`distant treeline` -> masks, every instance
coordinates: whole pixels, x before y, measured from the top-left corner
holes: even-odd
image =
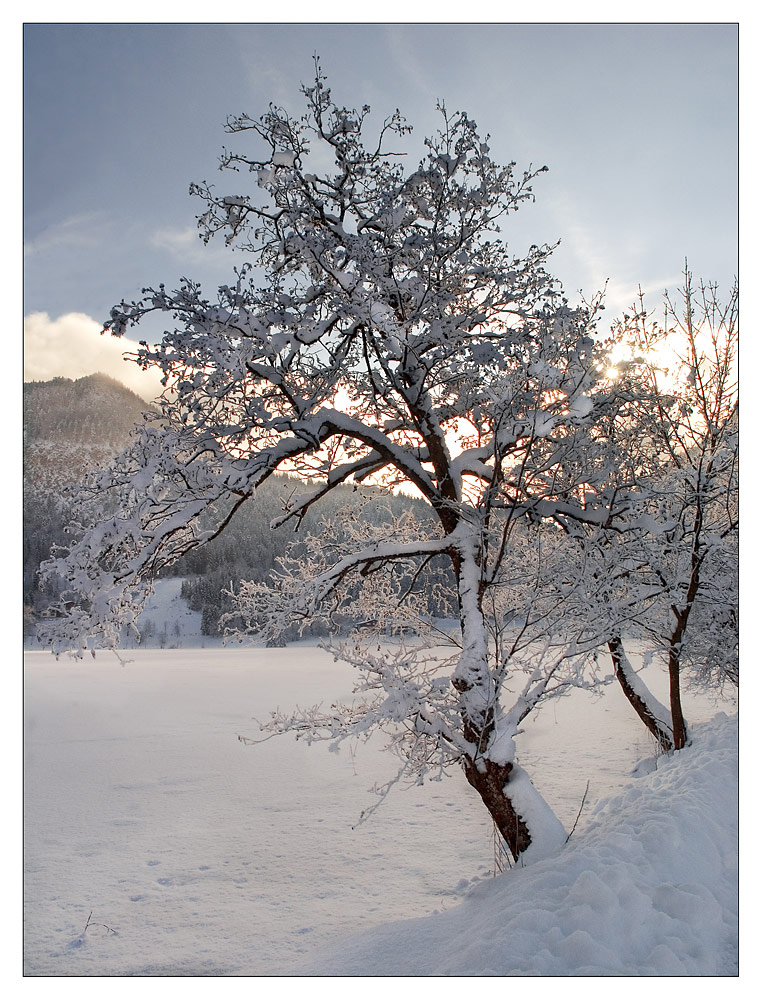
[[[98,374],[74,381],[60,378],[47,382],[26,383],[24,387],[24,587],[25,627],[30,628],[55,595],[55,587],[41,589],[38,573],[40,563],[49,557],[53,546],[68,544],[67,526],[75,521],[85,525],[96,517],[96,510],[75,509],[66,492],[67,484],[83,480],[86,473],[102,467],[126,445],[131,430],[149,407],[142,399],[111,378]],[[356,507],[362,519],[381,526],[405,511],[414,511],[417,518],[431,517],[425,505],[414,499],[368,487],[340,487],[310,509],[298,525],[289,522],[273,531],[270,523],[283,512],[290,496],[305,486],[283,475],[271,477],[242,505],[223,534],[186,555],[165,574],[185,578],[182,593],[192,609],[201,612],[203,634],[219,635],[219,617],[231,607],[225,593],[244,579],[265,582],[289,547],[307,534],[319,533],[321,519],[335,519],[344,506]],[[427,567],[416,586],[434,595],[433,580],[449,573],[449,561]],[[452,610],[431,598],[430,614],[446,614]],[[298,546],[291,554],[299,558]]]

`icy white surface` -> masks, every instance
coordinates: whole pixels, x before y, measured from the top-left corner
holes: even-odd
[[[223,643],[222,638],[202,635],[202,615],[200,611],[192,611],[182,595],[183,578],[175,577],[156,581],[138,621],[141,636],[139,641],[134,635],[126,636],[123,641],[124,648],[133,649],[139,646],[145,649],[220,648]],[[26,649],[41,649],[40,645],[35,636],[31,635],[25,638],[24,644]]]
[[[258,732],[251,717],[348,694],[349,669],[310,645],[298,644],[282,650],[130,650],[124,667],[111,655],[77,662],[38,652],[26,653],[25,728],[25,972],[33,976],[208,975],[376,974],[495,973],[579,974],[593,970],[726,975],[734,970],[735,769],[734,722],[695,729],[695,744],[643,778],[631,778],[637,762],[653,753],[645,729],[614,686],[598,701],[577,692],[527,720],[517,740],[517,756],[568,831],[589,779],[588,803],[569,845],[544,860],[493,879],[492,823],[462,775],[393,794],[365,825],[355,826],[361,810],[375,800],[369,788],[395,773],[378,740],[337,754],[286,737],[247,747],[235,737]],[[711,719],[719,707],[706,700],[687,699],[692,722]],[[423,921],[383,927],[410,916]],[[608,795],[616,797],[606,808],[594,804]]]
[[[737,973],[737,747],[737,719],[723,716],[697,730],[693,746],[659,762],[657,771],[628,785],[618,796],[599,804],[587,829],[555,856],[525,868],[516,868],[472,890],[465,901],[447,913],[376,929],[307,964],[304,971],[320,975],[676,976],[729,976]]]
[[[526,822],[532,837],[532,842],[524,853],[522,860],[529,865],[546,856],[556,853],[567,842],[567,833],[555,814],[544,798],[538,794],[526,770],[515,762],[509,778],[509,794],[514,807]]]
[[[138,626],[141,632],[141,645],[148,649],[155,648],[215,648],[222,645],[222,639],[215,637],[202,635],[202,612],[191,610],[181,594],[183,578],[167,578],[155,582],[153,593],[149,596],[144,609],[138,620]]]

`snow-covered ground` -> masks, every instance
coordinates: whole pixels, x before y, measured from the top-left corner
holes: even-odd
[[[554,857],[512,871],[473,889],[463,903],[444,914],[378,928],[309,960],[303,968],[312,975],[396,975],[507,976],[546,975],[718,976],[737,973],[738,915],[736,834],[737,797],[734,778],[737,764],[737,719],[723,716],[697,729],[691,751],[659,759],[657,771],[630,784],[618,795],[597,805],[585,830]]]
[[[202,635],[202,612],[191,610],[181,594],[183,579],[176,577],[155,581],[153,593],[149,596],[144,609],[138,620],[138,625],[141,635],[141,645],[145,648],[199,648],[218,647],[222,645],[221,639]],[[129,645],[136,646],[134,639]]]
[[[80,662],[27,652],[25,703],[25,971],[32,976],[245,975],[735,974],[737,942],[736,917],[737,760],[735,718],[698,726],[729,707],[698,696],[686,699],[696,738],[691,748],[656,763],[648,736],[618,689],[593,700],[579,693],[544,707],[518,740],[520,759],[569,830],[589,780],[588,800],[572,840],[556,857],[493,878],[492,822],[461,775],[392,794],[365,824],[356,825],[360,811],[374,801],[370,787],[391,777],[395,767],[378,740],[336,753],[284,737],[247,747],[236,736],[257,734],[255,721],[277,706],[308,705],[349,694],[350,669],[308,643],[281,649],[131,650],[124,666],[107,654]]]
[[[178,576],[159,580],[154,583],[154,591],[149,597],[138,621],[140,641],[134,635],[124,636],[123,645],[130,650],[139,647],[144,649],[219,648],[223,645],[223,639],[202,634],[202,613],[191,610],[181,594],[183,579]],[[33,633],[24,639],[24,648],[31,650],[42,648]]]

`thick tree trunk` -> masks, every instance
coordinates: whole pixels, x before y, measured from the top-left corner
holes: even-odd
[[[672,717],[675,749],[682,749],[688,741],[687,736],[687,728],[681,704],[680,673],[680,651],[687,627],[693,602],[697,592],[699,579],[697,566],[695,567],[689,585],[686,605],[680,609],[673,607],[673,612],[675,624],[670,640],[668,660],[668,667],[670,690],[670,706]]]
[[[465,757],[464,770],[468,781],[481,797],[516,860],[530,845],[532,838],[526,820],[519,815],[505,789],[513,766],[511,762],[498,762],[489,759],[489,748],[495,729],[495,707],[497,692],[489,669],[486,632],[481,603],[479,563],[476,554],[476,542],[473,549],[464,544],[455,562],[459,585],[459,598],[463,643],[458,665],[451,682],[460,695],[460,711],[465,739],[474,747],[473,755]]]
[[[700,587],[703,556],[700,551],[703,526],[703,505],[701,501],[701,492],[699,491],[693,527],[693,546],[691,556],[691,571],[686,594],[685,603],[682,607],[673,606],[674,628],[670,638],[668,665],[670,689],[670,706],[672,718],[675,749],[682,749],[688,742],[687,728],[681,704],[680,675],[680,663],[681,649],[694,603]],[[711,473],[712,462],[710,460],[706,475]]]
[[[679,656],[676,643],[670,645],[669,658],[670,706],[672,717],[675,749],[681,749],[687,744],[687,729],[681,703],[680,678],[680,669]]]
[[[607,643],[614,667],[615,674],[625,695],[639,717],[658,742],[661,749],[667,751],[674,749],[672,728],[667,726],[666,721],[657,717],[663,713],[657,711],[663,707],[648,695],[647,690],[634,673],[625,652],[620,638],[616,637]]]
[[[508,846],[515,861],[531,844],[531,836],[524,820],[515,810],[510,798],[504,792],[513,765],[509,763],[505,764],[497,764],[487,759],[482,761],[484,769],[480,770],[471,758],[466,758],[464,769],[468,781],[479,794],[492,817],[501,835]]]

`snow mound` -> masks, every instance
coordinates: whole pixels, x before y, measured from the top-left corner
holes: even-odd
[[[632,782],[617,796],[599,803],[585,832],[576,834],[558,853],[524,868],[517,867],[492,880],[478,885],[458,907],[429,917],[387,925],[345,941],[338,948],[313,954],[302,975],[580,975],[736,975],[738,970],[738,745],[737,718],[721,714],[693,731],[693,744],[680,752],[659,758],[656,770]]]

